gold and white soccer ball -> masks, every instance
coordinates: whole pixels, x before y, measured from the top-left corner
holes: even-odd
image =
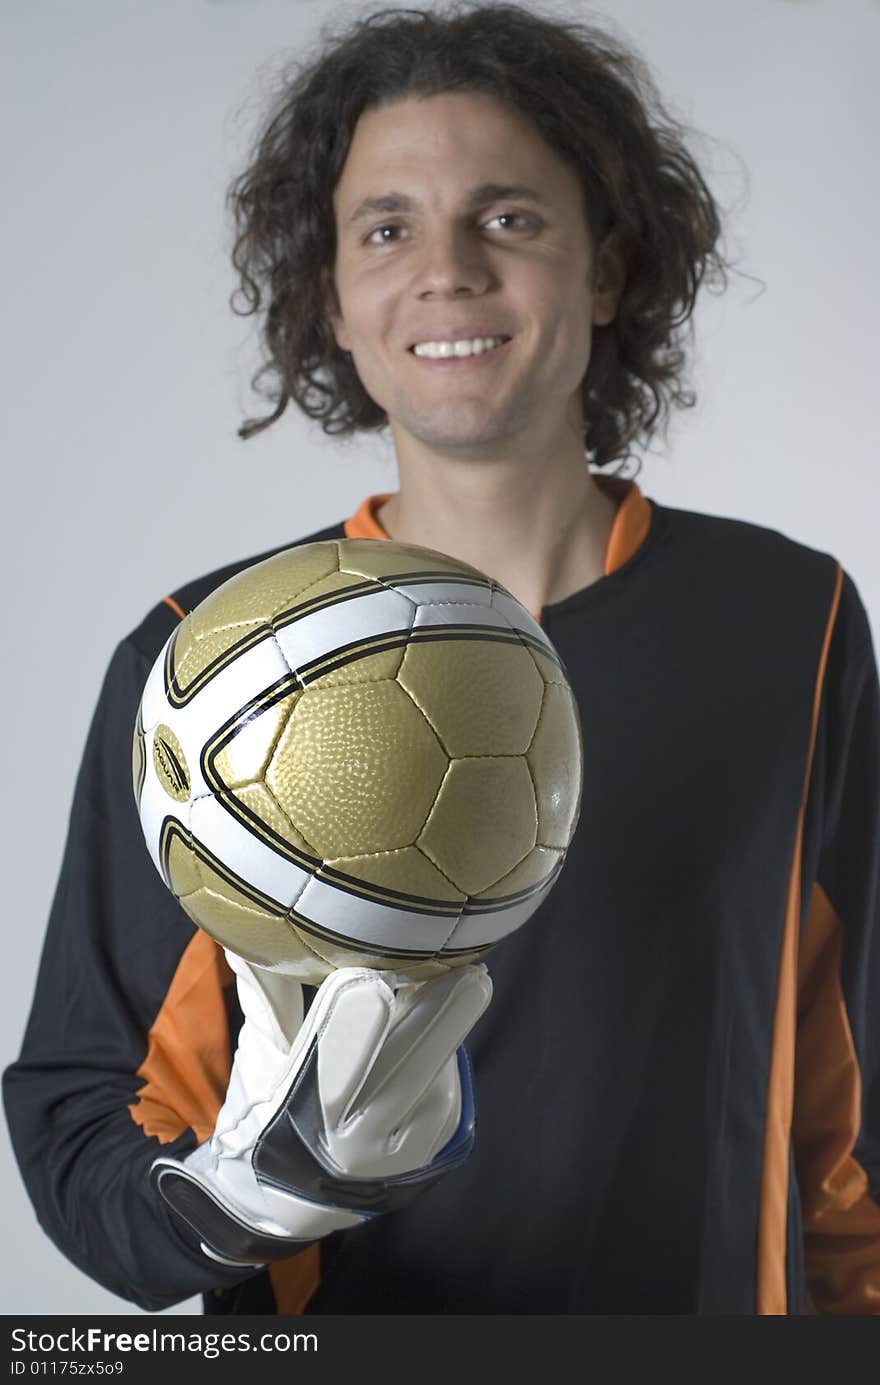
[[[240,572],[203,600],[175,629],[148,676],[132,741],[134,790],[146,841],[157,868],[189,917],[214,939],[250,961],[317,985],[338,966],[373,966],[416,982],[474,960],[532,916],[555,883],[576,825],[582,785],[582,747],[577,707],[558,655],[542,628],[508,592],[477,570],[441,553],[376,538],[301,544]]]

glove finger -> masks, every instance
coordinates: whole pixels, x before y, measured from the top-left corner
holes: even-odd
[[[423,983],[408,994],[400,994],[390,1030],[358,1094],[356,1116],[367,1120],[371,1129],[388,1132],[399,1129],[486,1008],[492,996],[491,980],[484,966],[466,966]]]
[[[425,1167],[454,1134],[458,1126],[462,1106],[457,1057],[454,1055],[442,1068],[421,1096],[401,1129],[372,1128],[370,1109],[362,1119],[354,1119],[327,1135],[328,1151],[340,1168],[359,1178],[386,1178]]]
[[[458,1068],[458,1057],[455,1053],[443,1067],[408,1114],[404,1124],[397,1130],[391,1132],[388,1147],[388,1155],[402,1171],[427,1165],[454,1135],[459,1123],[462,1102]]]
[[[328,1135],[343,1122],[353,1102],[358,1098],[366,1078],[390,1026],[395,994],[379,973],[362,969],[347,968],[338,970],[325,980],[317,992],[309,1018],[317,1027],[317,1055],[318,1085],[325,1129]]]
[[[374,972],[363,969],[339,969],[319,986],[307,1016],[290,1047],[282,1041],[282,1032],[273,1016],[272,1003],[291,996],[291,977],[281,977],[281,986],[272,988],[277,976],[237,959],[235,967],[245,1014],[224,1103],[216,1123],[213,1140],[228,1155],[240,1156],[253,1143],[279,1106],[317,1045],[317,1061],[329,1064],[330,1075],[326,1083],[332,1118],[341,1119],[341,1113],[360,1087],[387,1028],[393,1001],[393,990]]]
[[[224,949],[227,961],[236,976],[238,997],[247,1030],[254,1029],[282,1052],[287,1052],[303,1022],[304,1007],[302,986],[294,977],[256,966],[228,949]]]

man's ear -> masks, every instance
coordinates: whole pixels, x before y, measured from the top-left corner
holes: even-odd
[[[350,340],[344,323],[333,277],[331,271],[325,268],[321,273],[322,295],[327,321],[338,345],[341,350],[350,351]]]
[[[617,228],[612,228],[604,237],[599,248],[595,268],[593,291],[592,322],[595,326],[606,325],[614,320],[626,282],[628,270],[627,260],[621,244],[621,239]]]

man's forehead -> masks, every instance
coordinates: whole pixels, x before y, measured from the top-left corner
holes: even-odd
[[[415,97],[365,110],[358,122],[333,199],[346,223],[360,210],[361,203],[370,202],[369,210],[384,212],[403,211],[436,193],[440,179],[462,204],[476,206],[499,196],[519,196],[536,202],[546,201],[559,177],[559,157],[530,122],[498,99],[482,93],[461,92]]]

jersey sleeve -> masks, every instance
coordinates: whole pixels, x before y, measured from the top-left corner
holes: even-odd
[[[111,660],[94,713],[76,783],[62,863],[47,928],[32,1007],[19,1057],[3,1075],[4,1104],[16,1158],[42,1228],[70,1261],[109,1290],[150,1311],[165,1307],[197,1293],[226,1288],[248,1277],[248,1272],[211,1263],[149,1185],[148,1170],[157,1153],[183,1155],[199,1142],[183,1111],[166,1115],[164,1131],[154,1101],[140,1106],[144,1062],[151,1050],[159,1059],[153,1070],[161,1073],[162,1027],[156,1024],[196,932],[154,867],[143,838],[132,792],[132,733],[137,708],[152,660],[128,639],[119,645]],[[228,1054],[215,1055],[213,1081],[219,1092],[201,1091],[201,1106],[219,1105],[228,1072]],[[229,1014],[224,1015],[225,1045],[229,1044]]]
[[[803,1217],[806,1282],[818,1313],[880,1315],[880,689],[868,617],[852,580],[845,574],[832,638],[817,732],[812,785],[821,805],[818,865],[812,885],[800,943],[794,1103],[792,1134]]]

